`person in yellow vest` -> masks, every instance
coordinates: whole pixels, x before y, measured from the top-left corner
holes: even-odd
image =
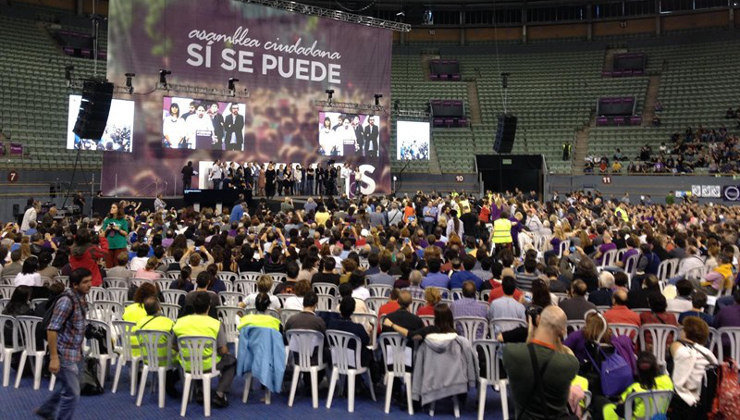
[[[156,297],[158,293],[157,286],[152,283],[146,282],[137,288],[133,298],[134,302],[126,307],[122,316],[123,321],[137,323],[148,315],[147,314],[144,305],[144,301],[150,297]],[[131,336],[132,356],[140,356],[140,351],[137,337],[134,335]]]
[[[643,352],[639,354],[637,361],[637,381],[628,387],[621,395],[619,404],[610,403],[603,406],[603,418],[606,420],[616,420],[620,418],[624,418],[624,403],[630,394],[641,392],[669,390],[667,391],[673,391],[674,387],[670,376],[663,374],[659,374],[659,369],[657,361],[654,355],[649,352]],[[642,400],[637,400],[634,406],[633,415],[637,418],[641,418],[645,417],[645,408]],[[659,411],[665,413],[668,408],[667,403],[666,406],[658,407]]]
[[[617,206],[614,211],[615,216],[617,216],[621,221],[626,223],[629,222],[629,217],[627,213],[627,211],[624,207],[624,203],[620,202]]]
[[[492,239],[491,239],[495,246],[497,252],[504,248],[511,247],[513,241],[511,231],[513,223],[509,219],[509,214],[507,211],[503,211],[498,219],[494,220],[493,226]]]
[[[174,322],[161,314],[161,306],[156,296],[150,296],[144,300],[143,306],[146,312],[146,316],[140,319],[135,326],[131,330],[133,334],[141,330],[150,330],[171,333],[173,328]],[[162,337],[158,346],[157,353],[160,366],[166,365],[169,351],[170,361],[174,360],[176,356],[172,348],[168,347],[166,338]],[[179,380],[178,370],[168,369],[166,379],[166,391],[168,395],[175,398],[179,397],[179,392],[175,389],[174,384]]]
[[[174,343],[176,346],[178,338],[196,336],[205,336],[215,338],[217,355],[213,355],[213,349],[207,348],[203,354],[203,371],[210,371],[214,358],[217,363],[216,367],[221,373],[212,403],[215,407],[222,408],[228,406],[228,396],[236,371],[236,358],[228,351],[226,333],[220,321],[209,316],[210,298],[206,292],[198,292],[193,301],[193,307],[195,314],[182,317],[178,319],[173,328],[176,339]],[[187,350],[183,349],[178,361],[185,371],[190,371]],[[195,393],[196,401],[202,401],[202,388],[198,388]]]

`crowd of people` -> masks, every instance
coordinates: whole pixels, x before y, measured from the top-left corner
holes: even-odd
[[[640,148],[639,155],[632,158],[624,155],[618,147],[611,159],[606,156],[587,156],[583,172],[588,173],[597,172],[601,174],[626,172],[631,174],[638,173],[671,173],[675,174],[692,173],[700,169],[712,174],[733,174],[739,172],[740,153],[738,149],[739,139],[737,135],[729,134],[727,128],[711,129],[700,126],[696,129],[688,126],[683,135],[677,132],[672,135],[669,144],[663,141],[656,152],[648,143]]]
[[[275,196],[286,196],[335,195],[348,192],[354,195],[360,193],[362,173],[357,165],[329,163],[325,165],[321,163],[304,166],[300,164],[281,164],[270,161],[264,164],[252,162],[239,163],[216,160],[208,167],[206,180],[207,184],[202,188],[213,189],[251,189],[256,196],[271,198]],[[189,161],[181,170],[185,190],[191,189],[192,177],[197,171]]]
[[[244,373],[249,339],[239,340],[238,358],[230,347],[217,308],[231,289],[241,293],[235,305],[243,310],[239,327],[242,338],[263,332],[282,348],[298,330],[315,330],[327,338],[334,330],[352,334],[362,346],[361,363],[368,368],[374,384],[383,387],[383,351],[366,348],[381,333],[395,333],[409,340],[414,353],[406,362],[411,373],[412,402],[397,385],[392,392],[397,404],[410,409],[440,398],[465,395],[489,369],[476,342],[489,334],[503,346],[500,362],[511,388],[517,418],[557,418],[589,412],[594,419],[623,417],[628,396],[639,391],[674,391],[668,417],[680,419],[706,414],[714,395],[702,395],[705,366],[721,363],[709,342],[709,328],[740,327],[740,292],[738,288],[739,207],[684,204],[654,205],[635,204],[580,192],[558,195],[543,203],[517,191],[478,197],[466,194],[423,194],[402,197],[338,196],[329,200],[310,198],[302,208],[286,206],[275,212],[263,200],[250,210],[243,202],[218,214],[212,209],[146,209],[127,203],[112,204],[109,214],[87,218],[39,219],[35,208],[29,208],[22,224],[8,223],[3,230],[0,251],[3,281],[16,286],[2,313],[14,316],[30,313],[32,298],[50,297],[52,318],[45,329],[50,351],[49,371],[57,373],[58,393],[36,412],[49,418],[60,396],[67,414],[80,394],[74,370],[81,359],[81,342],[90,287],[110,287],[108,279],[123,279],[129,290],[123,320],[135,323],[137,329],[159,329],[180,338],[206,334],[216,339],[217,367],[222,373],[212,401],[217,408],[228,405],[234,375]],[[682,326],[662,349],[651,339],[617,332],[614,324]],[[161,316],[162,294],[171,289],[186,291],[176,320]],[[246,293],[224,272],[254,275],[255,289]],[[465,333],[457,322],[463,316],[484,320],[481,327]],[[670,278],[659,273],[662,262],[672,260],[679,264]],[[179,396],[176,372],[167,377],[167,393]],[[726,358],[731,357],[729,342],[718,340]],[[262,384],[279,393],[282,380]],[[590,407],[581,403],[587,390],[592,395]],[[323,361],[331,361],[329,339]],[[68,290],[57,280],[68,275]],[[388,293],[374,295],[377,284]],[[352,316],[370,315],[374,322]],[[274,369],[285,370],[283,358]],[[606,369],[618,361],[619,370]]]

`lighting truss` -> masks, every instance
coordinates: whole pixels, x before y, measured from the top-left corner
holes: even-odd
[[[258,4],[282,10],[308,15],[324,17],[340,21],[364,25],[372,27],[388,29],[400,32],[411,32],[411,27],[409,24],[381,19],[335,10],[283,0],[239,0],[245,3],[251,3]]]
[[[76,80],[70,80],[66,82],[68,88],[76,90],[83,90],[84,80],[74,79]],[[114,85],[113,93],[116,94],[127,94],[127,95],[132,93],[128,87],[118,85]]]
[[[315,107],[324,108],[333,108],[349,110],[362,111],[368,111],[383,112],[385,111],[385,107],[381,105],[339,102],[324,100],[315,100],[311,102]]]
[[[217,89],[198,86],[184,85],[168,83],[167,85],[162,85],[158,84],[157,90],[173,91],[179,93],[189,93],[203,95],[225,97],[250,98],[250,93],[246,88],[241,90]]]

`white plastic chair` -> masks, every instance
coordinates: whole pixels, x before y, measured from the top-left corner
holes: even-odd
[[[318,311],[325,311],[329,312],[334,310],[335,302],[335,297],[331,295],[317,294],[318,298],[318,303],[316,309]]]
[[[425,327],[432,326],[434,323],[434,316],[432,315],[421,315],[419,317],[423,323]]]
[[[162,310],[162,314],[174,322],[176,322],[181,309],[178,304],[164,303],[160,304]]]
[[[318,371],[326,369],[326,366],[323,360],[324,336],[322,333],[312,330],[294,329],[286,332],[286,337],[289,344],[289,352],[297,354],[298,358],[298,363],[294,364],[294,368],[290,394],[289,397],[288,406],[292,407],[299,379],[301,373],[309,373],[311,380],[312,404],[314,409],[318,408]],[[317,363],[313,364],[311,360],[315,351],[317,354]]]
[[[0,313],[2,312],[10,301],[10,299],[5,298],[1,298],[0,301]]]
[[[488,321],[486,318],[478,317],[459,317],[454,320],[456,329],[460,335],[466,338],[471,343],[477,340],[485,339],[487,333]]]
[[[339,296],[339,289],[335,284],[331,283],[318,282],[311,285],[313,289],[317,294],[331,295],[334,296]]]
[[[353,322],[369,327],[370,331],[369,335],[370,341],[369,348],[373,349],[373,350],[377,348],[377,339],[378,319],[376,315],[372,314],[361,314],[357,313],[350,316],[350,317]]]
[[[239,275],[236,273],[229,271],[218,271],[216,276],[217,278],[225,283],[232,283],[233,285],[233,282],[239,279]]]
[[[632,279],[636,276],[637,267],[640,254],[634,254],[628,257],[625,261],[624,268],[623,268],[628,277],[629,282],[628,286],[631,287],[631,283]]]
[[[35,332],[38,324],[43,321],[41,317],[29,316],[16,316],[22,344],[22,351],[16,377],[15,388],[19,388],[21,379],[25,366],[26,361],[28,357],[34,357],[34,380],[33,389],[37,391],[40,387],[43,359],[45,352],[45,348],[41,350],[37,350],[37,345]]]
[[[651,336],[652,342],[652,347],[651,351],[656,358],[659,365],[660,366],[666,367],[666,361],[667,339],[672,335],[674,340],[679,338],[679,328],[671,325],[657,324],[647,324],[640,327],[640,345],[642,352],[647,350],[646,338],[648,334]]]
[[[140,330],[136,332],[141,352],[143,365],[136,404],[137,406],[141,406],[144,391],[145,391],[147,380],[150,372],[156,372],[158,380],[158,404],[159,408],[164,408],[165,398],[166,370],[170,368],[171,364],[171,358],[172,336],[169,332],[165,332],[156,330]],[[160,360],[159,349],[165,348],[165,353],[164,360]]]
[[[163,276],[162,278],[154,280],[154,282],[158,287],[160,291],[168,290],[172,281],[172,280]]]
[[[384,382],[386,386],[385,406],[384,410],[387,415],[390,410],[391,399],[394,381],[395,378],[401,378],[406,388],[408,415],[414,415],[412,400],[412,381],[411,372],[406,372],[406,354],[412,350],[406,346],[406,338],[396,333],[384,333],[379,336],[381,350],[383,355],[383,362],[385,370]]]
[[[285,325],[288,319],[294,315],[299,313],[301,312],[300,310],[290,309],[283,309],[280,311],[280,315],[281,325]]]
[[[615,248],[604,253],[602,257],[602,262],[600,265],[601,268],[608,267],[613,267],[616,265],[617,257],[617,251]]]
[[[637,345],[640,332],[640,328],[632,324],[613,323],[608,325],[612,332],[612,334],[616,336],[623,335],[630,337],[633,342],[633,344]]]
[[[138,370],[138,364],[141,359],[141,356],[133,356],[132,351],[131,338],[133,334],[131,330],[136,324],[132,322],[122,321],[117,320],[112,322],[113,327],[116,333],[116,348],[119,354],[116,363],[116,370],[111,393],[116,393],[122,369],[125,364],[130,362],[130,369],[129,369],[131,380],[130,393],[133,397],[136,393],[136,389]]]
[[[185,291],[177,289],[168,289],[162,291],[163,298],[165,303],[174,304],[180,304],[180,298],[184,298],[187,294]]]
[[[283,273],[266,273],[266,274],[271,276],[273,280],[273,286],[274,286],[287,280],[287,275]]]
[[[673,396],[673,391],[665,390],[656,390],[654,391],[631,393],[624,402],[625,412],[625,420],[629,420],[638,419],[633,415],[635,402],[642,399],[642,403],[645,410],[644,416],[640,417],[640,419],[652,419],[656,414],[661,413],[665,414],[667,411],[671,400]]]
[[[389,297],[393,288],[392,286],[384,284],[373,284],[366,287],[368,288],[371,297],[382,297],[386,298]]]
[[[122,304],[127,298],[128,296],[128,288],[107,288],[108,296],[108,300]]]
[[[517,318],[498,318],[490,321],[490,330],[491,336],[494,340],[498,334],[502,332],[511,330],[517,327],[521,326],[526,328],[528,323],[524,320]]]
[[[386,297],[371,297],[365,300],[365,302],[366,306],[375,313],[377,314],[380,307],[387,303],[390,300]]]
[[[504,420],[508,420],[507,379],[502,379],[500,369],[498,355],[499,351],[503,344],[493,340],[478,340],[473,343],[474,350],[480,359],[479,363],[484,360],[486,368],[483,374],[479,378],[478,420],[482,420],[484,417],[486,397],[488,386],[498,385],[500,392],[500,397]]]
[[[0,315],[0,350],[2,350],[3,370],[3,379],[2,386],[6,387],[9,385],[11,362],[12,355],[23,350],[19,337],[20,332],[18,323],[16,319],[9,315]],[[4,332],[8,323],[10,324],[12,332],[12,337],[10,342],[6,342]]]
[[[183,363],[184,381],[183,392],[180,413],[181,417],[185,417],[191,385],[193,380],[202,380],[203,385],[204,415],[209,418],[211,411],[211,379],[221,373],[216,369],[217,359],[217,352],[216,341],[213,337],[198,336],[178,337],[178,344],[180,360],[189,363],[190,367],[189,371],[185,369]],[[210,359],[211,367],[208,371],[204,369],[204,364],[205,360],[204,356],[206,349],[211,349]]]
[[[419,308],[425,305],[426,305],[426,301],[424,299],[412,298],[412,301],[408,309],[410,313],[416,314]]]
[[[170,270],[165,273],[165,275],[168,279],[173,280],[177,280],[179,277],[181,272],[179,271],[181,270]]]
[[[568,333],[580,330],[585,327],[585,321],[583,320],[568,320],[567,323],[567,329]]]
[[[240,319],[240,315],[245,311],[238,307],[224,306],[218,306],[216,309],[219,320],[223,325],[226,335],[227,343],[234,343],[235,357],[238,357],[238,350],[239,332],[237,328]]]
[[[672,274],[677,268],[677,259],[669,259],[660,262],[657,272],[657,279],[664,282],[670,278],[671,278]]]
[[[89,319],[96,319],[102,321],[107,324],[111,324],[113,320],[121,320],[123,314],[124,308],[121,303],[110,301],[95,301],[90,304],[90,310],[88,314]]]
[[[730,345],[729,352],[731,353],[728,356],[735,360],[740,360],[740,327],[723,327],[718,329],[717,343],[719,359],[721,362],[725,357],[723,347],[723,337],[728,336]]]
[[[246,296],[252,294],[257,293],[257,284],[256,280],[239,279],[234,283],[234,287],[235,291],[240,293]]]
[[[220,299],[223,306],[227,306],[234,307],[238,306],[239,303],[245,296],[238,292],[231,292],[225,291],[218,294]]]
[[[247,280],[248,281],[256,282],[262,274],[263,273],[257,272],[240,272],[239,275],[239,281]]]
[[[557,253],[558,258],[562,258],[563,254],[565,251],[570,245],[570,240],[564,240],[560,242],[558,248],[558,255]]]
[[[348,397],[348,412],[353,413],[354,409],[355,387],[355,380],[357,375],[364,375],[367,379],[373,401],[376,401],[373,383],[368,368],[361,365],[361,342],[359,338],[353,334],[336,330],[327,330],[327,337],[332,353],[332,362],[333,366],[326,408],[331,408],[332,401],[339,375],[347,375]],[[350,348],[354,346],[354,350]]]
[[[127,278],[115,277],[107,277],[103,279],[103,284],[107,289],[114,288],[122,288],[127,289],[129,284]]]
[[[15,288],[15,286],[11,285],[1,285],[0,288],[0,297],[7,299],[10,299]]]

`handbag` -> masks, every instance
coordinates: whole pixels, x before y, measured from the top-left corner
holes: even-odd
[[[587,356],[591,362],[594,368],[599,373],[602,391],[605,396],[615,396],[623,392],[628,386],[632,384],[634,380],[631,367],[617,351],[607,356],[601,348],[601,346],[597,347],[603,359],[600,367],[592,357],[589,351],[585,351]]]

